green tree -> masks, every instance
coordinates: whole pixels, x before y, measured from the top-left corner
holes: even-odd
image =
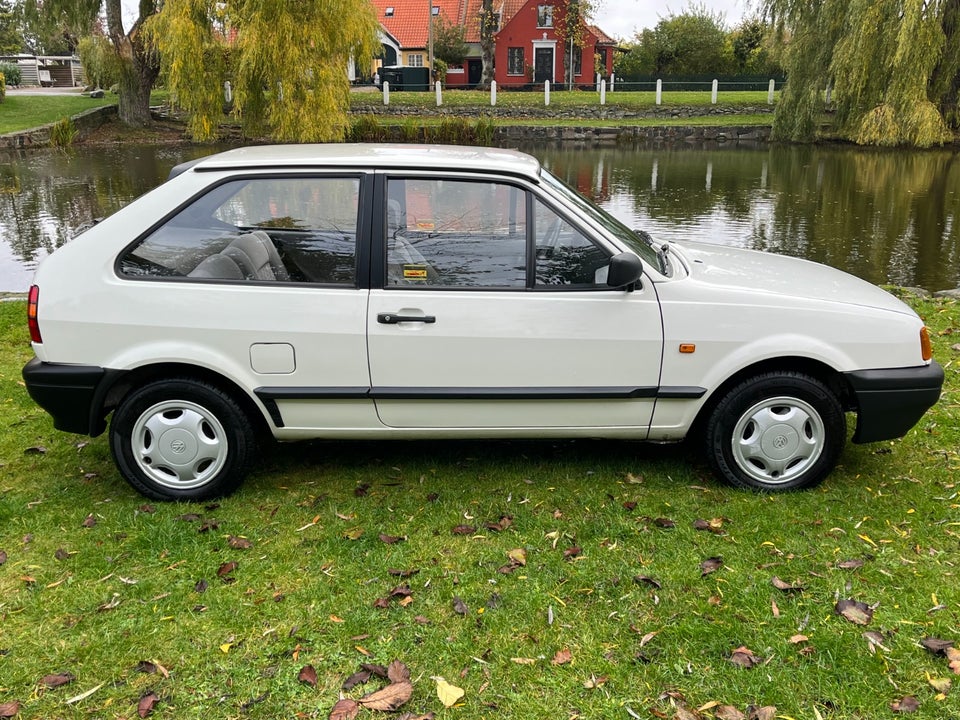
[[[24,14],[38,31],[37,36],[41,38],[52,31],[59,32],[66,38],[69,53],[75,51],[81,36],[91,35],[103,11],[106,19],[106,34],[116,58],[119,72],[119,118],[129,125],[140,126],[150,124],[149,97],[159,71],[159,59],[152,47],[148,45],[142,31],[144,22],[158,11],[162,0],[139,0],[137,17],[129,31],[124,29],[121,0],[24,0]],[[49,53],[51,48],[43,48]]]
[[[13,7],[8,0],[0,0],[0,54],[15,54],[21,52],[24,48],[24,38],[20,28],[18,19]]]
[[[441,14],[434,23],[434,57],[443,61],[448,65],[462,65],[470,49],[465,41],[465,27],[447,21]]]
[[[823,0],[814,4],[804,0],[763,0],[766,11],[777,21],[785,39],[784,64],[790,78],[778,104],[774,127],[775,138],[806,141],[816,136],[825,106],[824,90],[831,86],[836,109],[836,130],[844,137],[862,144],[932,146],[949,141],[960,124],[956,105],[960,88],[960,0]]]
[[[485,90],[489,89],[494,78],[494,35],[499,29],[500,14],[493,10],[493,0],[482,0],[479,12],[480,45],[481,51],[482,71],[481,80],[477,88]]]
[[[734,72],[746,75],[782,75],[784,70],[779,66],[774,39],[774,28],[759,17],[751,17],[743,20],[732,32],[729,37],[734,63]]]
[[[78,44],[77,53],[83,66],[88,82],[96,88],[108,88],[119,82],[120,74],[118,57],[113,51],[113,46],[102,33],[96,33],[82,38]]]
[[[567,0],[559,2],[555,7],[554,16],[554,31],[558,39],[558,50],[562,52],[565,71],[565,81],[571,88],[574,83],[574,68],[571,64],[571,53],[582,49],[587,23],[594,10],[592,0]]]
[[[160,52],[165,79],[176,100],[190,114],[189,129],[195,140],[209,140],[216,136],[224,99],[224,81],[232,83],[235,115],[241,119],[247,135],[267,134],[281,141],[328,141],[342,138],[346,129],[349,100],[349,84],[346,72],[351,56],[361,68],[379,51],[376,19],[371,5],[365,0],[301,0],[294,4],[286,0],[166,0],[162,11],[147,24],[147,33]]]
[[[692,4],[682,14],[673,14],[659,21],[654,30],[653,41],[654,70],[657,74],[676,75],[722,74],[730,70],[730,62],[724,18],[722,14],[711,12],[702,4]]]

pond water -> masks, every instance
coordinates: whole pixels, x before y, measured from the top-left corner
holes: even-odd
[[[874,282],[923,287],[931,291],[960,287],[960,154],[952,151],[880,151],[838,146],[691,146],[584,149],[580,147],[531,145],[521,148],[541,159],[545,165],[632,227],[643,228],[660,240],[692,239],[803,257],[837,267]],[[159,183],[176,163],[216,151],[217,147],[126,147],[120,148],[79,148],[68,153],[42,150],[0,154],[0,292],[25,292],[38,262],[94,220],[110,214]]]

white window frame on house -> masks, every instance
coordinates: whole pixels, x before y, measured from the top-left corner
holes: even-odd
[[[513,76],[521,76],[525,75],[526,71],[525,53],[523,47],[508,47],[507,52],[507,74]],[[516,57],[517,51],[519,54],[519,71],[515,66],[517,58]]]
[[[552,28],[554,19],[553,17],[554,9],[553,5],[546,4],[537,6],[537,28]]]
[[[424,57],[422,53],[408,53],[407,58],[407,65],[411,67],[424,67]]]
[[[385,8],[384,13],[385,17],[393,17],[394,15],[395,10],[393,6],[389,6]]]

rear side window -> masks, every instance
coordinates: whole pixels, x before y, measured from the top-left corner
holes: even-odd
[[[121,274],[128,277],[173,277],[230,281],[303,282],[354,286],[356,279],[356,250],[360,187],[359,177],[288,177],[283,178],[249,178],[231,181],[217,186],[190,204],[125,253],[118,262]]]

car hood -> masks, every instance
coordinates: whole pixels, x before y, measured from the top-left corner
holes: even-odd
[[[894,312],[915,315],[912,309],[894,296],[874,285],[847,273],[825,265],[792,257],[763,252],[695,242],[671,243],[670,247],[683,258],[693,280],[719,288],[739,289],[751,292],[795,297],[882,309]]]

